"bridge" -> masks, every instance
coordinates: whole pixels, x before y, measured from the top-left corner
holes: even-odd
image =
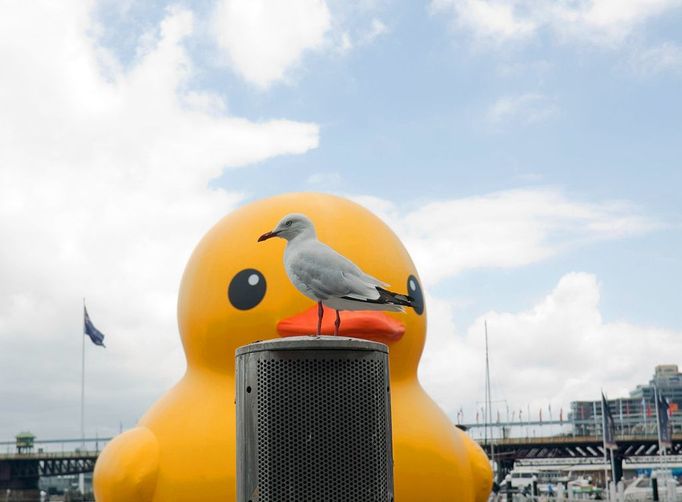
[[[602,438],[593,436],[573,436],[567,435],[561,436],[514,438],[498,438],[478,441],[489,456],[493,455],[500,468],[499,471],[502,477],[513,468],[514,462],[519,461],[526,462],[543,459],[555,459],[559,463],[587,464],[586,463],[603,464],[604,458],[604,450]],[[622,474],[623,462],[631,463],[644,458],[660,459],[659,445],[657,437],[649,435],[634,435],[616,437],[618,449],[614,451],[614,459],[617,480]],[[672,443],[672,447],[665,452],[669,461],[682,462],[682,434],[674,434]]]
[[[37,489],[39,478],[53,476],[78,474],[92,472],[99,452],[95,451],[76,451],[74,452],[51,452],[0,454],[0,490],[4,489],[19,490]]]
[[[517,438],[498,438],[478,441],[490,456],[494,451],[495,458],[517,460],[535,458],[603,458],[604,454],[602,438],[591,436],[551,436],[547,437]],[[621,436],[616,439],[619,453],[622,457],[659,455],[659,447],[657,437],[648,436]],[[672,447],[666,451],[666,455],[682,455],[682,434],[675,434],[673,438]]]
[[[595,422],[592,420],[575,420],[571,421],[563,420],[525,420],[523,421],[504,421],[488,423],[487,424],[482,422],[457,424],[460,426],[468,430],[469,429],[484,428],[490,429],[511,428],[511,427],[520,428],[531,426],[571,426],[574,424],[591,424]]]
[[[80,474],[92,472],[101,447],[112,438],[88,438],[84,439],[57,439],[35,440],[35,445],[45,445],[36,451],[9,452],[10,447],[15,447],[15,441],[0,442],[0,448],[7,447],[7,453],[0,453],[0,490],[7,489],[17,490],[36,489],[40,477]],[[490,457],[493,453],[501,476],[512,470],[515,462],[528,463],[547,461],[558,464],[570,465],[585,464],[603,465],[604,453],[601,437],[564,435],[560,436],[480,439],[479,443]],[[652,435],[617,436],[618,449],[615,453],[614,458],[618,472],[622,472],[623,463],[632,463],[646,459],[660,460],[657,437]],[[682,434],[674,434],[672,448],[666,452],[668,461],[682,463]],[[42,451],[60,446],[62,451]],[[87,449],[75,447],[84,445],[90,445]],[[64,451],[65,446],[72,449]],[[547,420],[541,425],[548,425]]]
[[[0,453],[0,492],[7,490],[37,490],[40,477],[71,475],[92,472],[100,450],[99,446],[109,441],[110,437],[78,439],[58,439],[34,440],[34,444],[42,444],[48,447],[58,445],[62,447],[76,443],[80,445],[95,445],[94,449],[77,448],[69,451],[44,451],[43,447],[34,452],[32,448],[22,448],[17,452]],[[15,445],[15,441],[2,441],[0,446],[10,447]]]

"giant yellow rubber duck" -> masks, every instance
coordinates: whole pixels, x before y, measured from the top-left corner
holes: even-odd
[[[286,214],[294,212],[307,214],[315,225],[319,238],[368,272],[415,299],[415,308],[402,313],[384,312],[342,312],[341,335],[381,341],[389,346],[391,375],[395,502],[485,502],[490,492],[493,478],[485,452],[465,433],[458,429],[421,388],[416,373],[426,336],[426,310],[418,274],[399,238],[378,218],[360,205],[339,197],[311,192],[277,196],[241,207],[218,222],[199,243],[189,261],[182,280],[178,302],[178,324],[187,360],[187,370],[183,378],[144,415],[137,427],[123,433],[110,442],[99,457],[94,471],[94,488],[97,502],[235,501],[236,493],[234,349],[253,341],[316,332],[317,308],[313,301],[300,294],[288,280],[282,261],[284,241],[266,246],[257,243],[257,237],[274,226]],[[324,314],[323,334],[333,334],[334,310]]]

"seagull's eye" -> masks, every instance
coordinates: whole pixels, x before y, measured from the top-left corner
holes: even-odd
[[[413,275],[409,275],[407,282],[407,291],[409,296],[413,298],[414,302],[414,308],[415,312],[419,315],[423,314],[424,310],[424,298],[423,294],[422,289],[417,278]]]
[[[284,224],[288,227],[290,227],[292,225],[292,221],[290,220],[289,220]]]
[[[253,308],[261,302],[266,292],[266,283],[265,278],[262,273],[254,269],[244,269],[236,274],[231,281],[228,287],[227,295],[230,302],[234,307],[240,310],[247,310]]]

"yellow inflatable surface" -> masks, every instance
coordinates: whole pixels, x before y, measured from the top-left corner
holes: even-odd
[[[226,216],[206,234],[195,250],[184,272],[178,300],[178,322],[188,366],[184,377],[144,415],[137,427],[114,438],[99,456],[93,477],[97,502],[176,501],[226,502],[235,500],[235,349],[250,342],[296,334],[314,334],[317,317],[315,304],[295,290],[286,275],[283,264],[284,240],[257,243],[258,236],[274,227],[281,217],[292,212],[305,213],[314,222],[319,239],[356,263],[362,270],[391,284],[391,290],[410,294],[418,306],[403,313],[371,312],[342,312],[341,335],[379,340],[389,346],[391,372],[395,498],[396,502],[446,501],[485,502],[491,489],[492,475],[488,459],[478,445],[455,426],[422,389],[417,379],[417,369],[426,336],[426,314],[419,276],[405,248],[391,230],[368,210],[346,199],[323,194],[303,193],[279,196],[249,204]],[[333,334],[334,310],[326,310],[322,334]]]

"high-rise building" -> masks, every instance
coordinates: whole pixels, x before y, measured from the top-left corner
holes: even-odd
[[[654,396],[654,385],[658,390],[659,394],[666,398],[670,404],[670,420],[672,424],[674,433],[682,432],[682,376],[676,364],[656,365],[654,376],[648,383],[639,385],[631,392],[629,397],[609,399],[608,403],[615,422],[617,436],[650,434],[657,435],[656,412]],[[602,436],[602,404],[600,399],[593,401],[575,401],[571,403],[571,409],[568,417],[573,426],[574,435],[597,436]]]

